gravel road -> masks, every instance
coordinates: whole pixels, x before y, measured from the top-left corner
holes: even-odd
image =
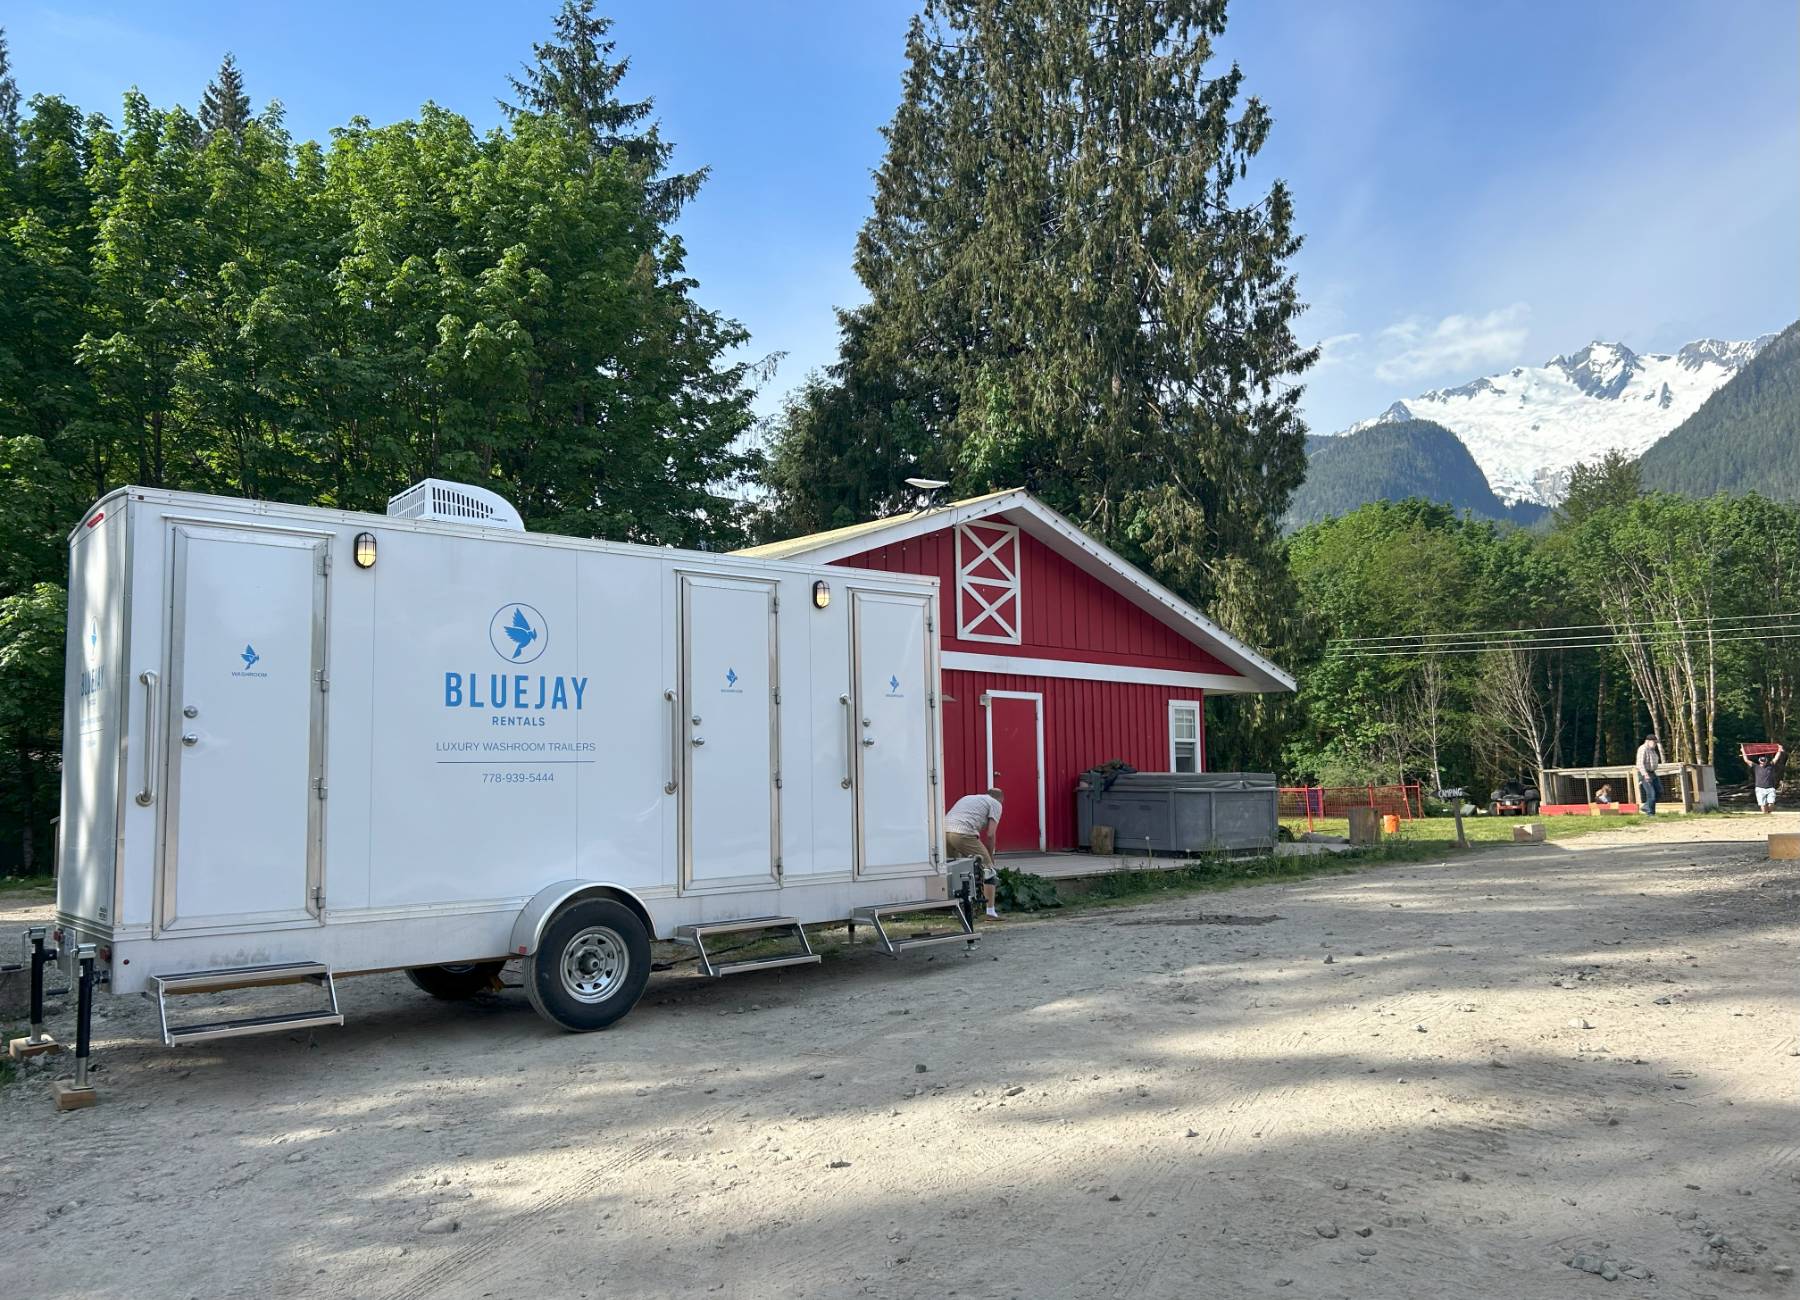
[[[1800,814],[1681,820],[1579,840],[997,926],[972,958],[939,949],[893,962],[861,947],[824,965],[706,982],[686,971],[656,975],[642,1006],[612,1032],[582,1037],[550,1031],[514,989],[462,1005],[431,1002],[396,975],[344,982],[344,1029],[164,1051],[145,1002],[102,999],[97,1109],[57,1115],[46,1086],[67,1064],[33,1065],[0,1093],[0,1264],[18,1297],[768,1297],[1363,1297],[1756,1296],[1789,1294],[1800,1259],[1800,984],[1800,871],[1765,859],[1763,833],[1800,827]],[[26,914],[0,905],[0,943]]]

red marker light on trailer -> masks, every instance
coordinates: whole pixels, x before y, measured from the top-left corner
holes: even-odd
[[[91,518],[87,520],[85,526],[90,529],[94,527],[104,520],[105,516],[105,511],[97,511]]]

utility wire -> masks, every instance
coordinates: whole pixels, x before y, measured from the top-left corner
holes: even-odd
[[[1785,621],[1769,621],[1716,629],[1702,627],[1667,631],[1642,631],[1628,629],[1621,634],[1576,632],[1562,633],[1533,629],[1520,629],[1514,635],[1467,634],[1474,639],[1412,642],[1408,644],[1330,642],[1331,647],[1345,646],[1348,653],[1391,651],[1404,653],[1443,650],[1497,648],[1511,646],[1526,647],[1553,642],[1615,644],[1630,641],[1658,644],[1673,642],[1716,643],[1761,632],[1800,632],[1800,623]]]
[[[1568,641],[1549,639],[1538,641],[1511,641],[1489,644],[1393,649],[1368,649],[1345,652],[1328,652],[1328,657],[1345,660],[1391,657],[1440,657],[1450,655],[1484,654],[1503,648],[1552,651],[1614,648],[1620,644],[1611,637]],[[1681,645],[1699,647],[1800,639],[1800,627],[1791,631],[1759,635],[1707,637],[1677,637],[1652,640],[1648,643],[1653,647],[1663,648]]]
[[[1800,611],[1731,616],[1708,616],[1703,618],[1648,620],[1580,625],[1565,625],[1536,628],[1433,632],[1334,638],[1334,642],[1344,644],[1441,638],[1460,638],[1560,632],[1612,631],[1619,629],[1668,626],[1685,627],[1703,627],[1726,623],[1772,620],[1800,619]]]

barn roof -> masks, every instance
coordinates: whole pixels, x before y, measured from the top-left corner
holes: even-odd
[[[736,554],[769,559],[801,559],[826,564],[973,520],[999,519],[1016,525],[1066,560],[1124,596],[1127,600],[1214,654],[1245,679],[1244,691],[1257,692],[1294,690],[1295,678],[1225,631],[1158,582],[1023,489],[1008,489],[953,502],[945,505],[741,550]]]

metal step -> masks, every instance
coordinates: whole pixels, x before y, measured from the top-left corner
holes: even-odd
[[[150,976],[147,982],[156,995],[163,1039],[166,1046],[298,1029],[343,1025],[330,966],[316,961],[224,968]],[[287,986],[304,983],[315,984],[326,993],[329,1006],[323,1009],[258,1016],[238,1017],[221,1021],[170,1026],[168,1012],[168,997],[254,988]]]
[[[972,948],[979,938],[959,899],[935,899],[865,906],[852,909],[849,918],[852,936],[857,923],[867,924],[874,930],[878,945],[885,954],[896,956],[913,949],[941,944],[961,942]],[[956,932],[895,939],[887,931],[885,922],[903,916],[914,916],[927,913],[944,913],[947,919],[954,918],[959,927]]]
[[[763,916],[677,926],[671,936],[671,941],[695,948],[702,973],[710,977],[721,977],[750,971],[807,964],[818,964],[821,959],[811,948],[803,926],[795,917]],[[774,932],[790,931],[801,951],[726,962],[717,961],[720,954],[708,951],[706,941],[729,935],[759,932],[771,932],[769,937],[775,937]]]
[[[306,1012],[243,1018],[212,1023],[164,1028],[165,1044],[169,1046],[227,1038],[300,1029],[343,1025],[344,1019],[341,1013]]]

